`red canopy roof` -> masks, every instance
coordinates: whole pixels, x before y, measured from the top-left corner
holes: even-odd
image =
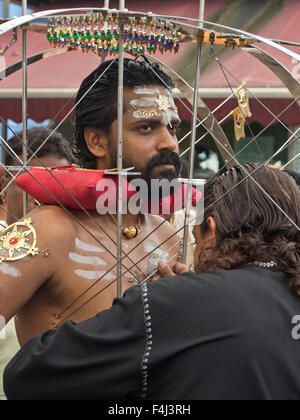
[[[237,49],[226,54],[226,57],[221,58],[222,63],[228,70],[234,74],[235,78],[231,77],[228,73],[229,80],[232,86],[237,86],[240,84],[235,80],[245,81],[249,87],[285,87],[282,83],[266,66],[250,55]],[[284,0],[284,4],[279,14],[275,15],[271,20],[267,22],[263,29],[259,31],[259,35],[268,38],[300,43],[299,23],[300,19],[300,13],[299,0]],[[279,60],[293,75],[300,83],[300,64],[290,57],[260,42],[258,46]],[[223,74],[217,65],[209,66],[202,75],[201,82],[201,86],[206,87],[224,87],[228,86]],[[300,54],[300,47],[285,46],[290,50]]]

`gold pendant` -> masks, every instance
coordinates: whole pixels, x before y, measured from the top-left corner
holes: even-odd
[[[245,81],[237,90],[235,93],[235,95],[238,100],[239,106],[243,115],[244,119],[252,117],[252,114],[250,110],[249,100],[249,96],[246,88],[245,87]]]
[[[239,106],[230,113],[234,118],[234,127],[235,137],[238,142],[242,138],[246,138],[245,131],[245,126],[246,118],[251,118],[252,114],[250,110],[249,100],[249,96],[246,88],[245,87],[245,81],[234,93],[238,101]]]
[[[129,239],[133,239],[137,237],[140,233],[141,231],[137,228],[134,226],[128,226],[130,227],[122,228],[122,230],[123,234]]]
[[[36,232],[32,225],[32,221],[30,217],[22,222],[17,222],[9,226],[3,233],[4,233],[0,238],[0,264],[4,261],[13,261],[22,259],[29,255],[39,255],[39,250],[36,246],[37,239]]]
[[[230,113],[233,115],[234,121],[234,127],[235,137],[238,142],[241,138],[245,138],[246,137],[245,132],[245,119],[239,107]]]
[[[122,226],[122,233],[129,239],[133,239],[137,237],[142,231],[141,226],[141,217],[139,214],[139,228],[132,226],[126,227]],[[116,218],[113,214],[109,213],[110,216],[117,225],[118,222]]]

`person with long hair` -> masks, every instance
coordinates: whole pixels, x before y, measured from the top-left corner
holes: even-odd
[[[159,262],[160,279],[134,287],[126,291],[123,299],[117,299],[109,310],[100,313],[94,318],[77,325],[69,321],[55,331],[46,331],[27,344],[9,365],[4,376],[5,388],[9,399],[133,399],[166,400],[258,400],[299,400],[300,396],[300,215],[300,192],[294,180],[285,172],[256,164],[237,165],[223,175],[214,177],[205,185],[205,206],[203,223],[193,229],[197,243],[195,254],[195,272],[189,272],[183,264]]]

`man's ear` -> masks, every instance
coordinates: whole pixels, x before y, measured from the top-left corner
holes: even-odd
[[[210,217],[207,218],[207,222],[209,229],[210,235],[211,233],[211,238],[215,239],[216,237],[216,229],[217,231],[216,223],[214,218],[210,216]]]
[[[85,128],[84,133],[86,143],[89,150],[96,158],[103,158],[107,157],[107,137],[105,133],[101,130],[96,130],[92,128]]]

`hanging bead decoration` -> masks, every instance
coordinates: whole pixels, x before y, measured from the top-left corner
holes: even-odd
[[[49,18],[48,24],[47,37],[50,44],[56,48],[69,46],[76,51],[88,52],[90,51],[100,55],[114,55],[118,54],[120,33],[118,28],[121,21],[117,13],[108,13],[106,14],[98,13],[91,16],[74,16],[53,18]],[[142,54],[146,52],[150,54],[172,52],[176,54],[179,50],[179,44],[182,38],[179,25],[150,16],[131,16],[126,18],[123,31],[124,45],[124,51],[134,56],[138,54]]]

